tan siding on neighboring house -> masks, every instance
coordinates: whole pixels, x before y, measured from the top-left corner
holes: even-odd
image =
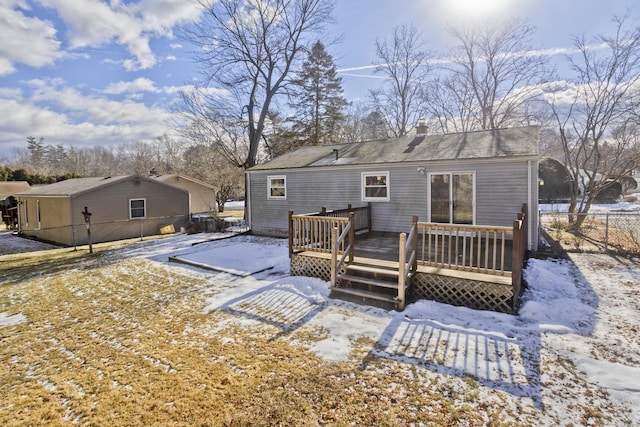
[[[143,179],[139,180],[130,179],[95,191],[80,194],[73,199],[73,218],[74,224],[84,224],[84,217],[82,213],[85,205],[91,213],[92,238],[94,242],[117,240],[140,236],[144,236],[157,234],[160,226],[171,224],[177,227],[186,223],[189,209],[189,201],[188,194],[183,190],[150,180]],[[144,220],[130,219],[129,203],[130,199],[145,199],[146,209],[146,216]],[[86,231],[76,235],[76,239],[82,244],[86,243]]]
[[[109,185],[108,179],[105,180],[106,185],[70,196],[50,196],[34,195],[20,196],[20,200],[28,204],[28,224],[21,220],[23,231],[25,235],[69,246],[89,243],[83,212],[85,206],[91,214],[91,236],[94,243],[158,234],[160,227],[171,224],[177,230],[189,220],[189,196],[186,191],[148,179],[131,177],[125,180],[114,181],[114,185]],[[146,207],[146,218],[130,220],[129,203],[130,199],[145,199]],[[41,215],[41,228],[37,229],[36,210],[36,201],[40,199]]]
[[[190,178],[175,174],[165,175],[153,178],[159,181],[172,186],[188,191],[190,196],[190,213],[192,214],[217,212],[215,196],[216,196],[216,190],[212,187],[194,180]]]
[[[70,227],[60,228],[60,224],[70,225],[70,199],[67,197],[57,197],[39,196],[21,197],[20,216],[20,228],[25,235],[36,237],[43,240],[65,243],[71,240],[71,231]],[[40,221],[38,224],[37,213],[38,202],[40,207]],[[28,216],[25,219],[25,210]]]

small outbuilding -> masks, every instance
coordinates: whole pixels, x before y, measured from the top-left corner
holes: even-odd
[[[174,230],[187,223],[189,219],[189,193],[185,190],[140,175],[126,175],[126,176],[78,178],[38,187],[16,194],[19,205],[19,229],[23,235],[67,246],[88,244],[87,224],[83,211],[87,211],[91,214],[89,218],[93,243],[154,235]]]
[[[18,223],[17,208],[17,202],[14,196],[15,194],[29,190],[31,188],[27,181],[4,181],[0,183],[0,213],[7,228],[12,229],[16,228]]]

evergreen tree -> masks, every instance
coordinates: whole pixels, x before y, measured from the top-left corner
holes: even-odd
[[[27,149],[30,155],[30,160],[32,168],[38,173],[41,172],[41,169],[46,151],[46,148],[44,144],[44,138],[41,137],[38,141],[34,136],[28,136],[27,139]]]
[[[290,105],[295,111],[295,116],[291,120],[293,124],[292,131],[293,146],[300,145],[316,145],[340,142],[341,129],[346,119],[344,111],[347,103],[343,96],[342,79],[338,76],[332,56],[326,51],[322,42],[317,41],[313,46],[297,78],[293,80],[294,87],[290,99]]]

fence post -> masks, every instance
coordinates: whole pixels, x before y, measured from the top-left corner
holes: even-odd
[[[293,225],[292,221],[293,211],[289,209],[288,214],[288,235],[289,257],[291,260],[293,253]]]
[[[337,278],[337,270],[336,266],[337,262],[337,250],[338,228],[334,226],[332,230],[331,249],[331,286],[334,287],[336,286]]]

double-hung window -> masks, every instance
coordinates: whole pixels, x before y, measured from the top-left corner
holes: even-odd
[[[389,201],[390,199],[389,172],[362,172],[362,201]]]
[[[141,219],[146,218],[146,199],[142,198],[143,199],[130,199],[129,202],[130,215],[130,219]]]
[[[282,175],[283,176],[270,176],[267,178],[268,184],[268,190],[267,199],[286,199],[286,176]]]

